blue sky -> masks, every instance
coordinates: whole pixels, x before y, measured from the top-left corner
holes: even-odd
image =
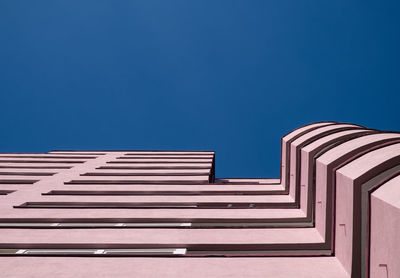
[[[45,152],[55,149],[172,149],[216,150],[217,177],[277,177],[279,173],[280,137],[296,127],[314,121],[331,120],[352,122],[378,129],[400,130],[399,104],[400,96],[400,30],[400,1],[301,1],[297,0],[261,1],[210,0],[194,1],[143,0],[139,1],[87,1],[21,1],[0,1],[0,152]]]

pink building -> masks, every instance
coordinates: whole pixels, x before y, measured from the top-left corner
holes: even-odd
[[[318,122],[301,127],[282,137],[281,177],[277,179],[216,179],[214,168],[215,153],[211,151],[53,151],[49,153],[0,153],[0,277],[235,277],[322,278],[371,277],[400,278],[400,133],[379,131],[352,124],[332,122]]]

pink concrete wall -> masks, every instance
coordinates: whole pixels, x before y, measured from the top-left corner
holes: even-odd
[[[70,274],[75,277],[91,276],[106,277],[112,275],[116,277],[136,276],[145,277],[179,277],[188,273],[194,277],[339,277],[361,277],[359,249],[360,217],[361,207],[359,201],[364,180],[378,176],[383,170],[400,162],[400,134],[380,133],[355,125],[330,122],[322,122],[300,127],[282,138],[281,180],[264,178],[252,179],[219,178],[214,184],[208,184],[211,172],[213,152],[87,151],[57,151],[47,154],[0,154],[1,190],[17,190],[13,193],[0,196],[0,222],[44,222],[83,221],[120,223],[134,221],[180,221],[200,223],[196,221],[244,221],[271,225],[264,227],[219,227],[206,228],[186,226],[148,228],[76,228],[68,229],[57,227],[36,229],[0,228],[0,248],[139,248],[171,247],[187,248],[185,256],[222,255],[242,257],[234,258],[136,258],[18,257],[0,257],[0,272],[7,277],[66,277]],[[399,213],[398,208],[398,177],[385,183],[371,195],[371,277],[398,277],[400,270],[396,263],[400,257],[397,234]],[[87,208],[83,209],[61,208],[14,208],[27,202],[39,202],[58,204],[67,202],[142,203],[185,203],[248,204],[249,208],[233,209],[168,208],[134,209]],[[53,190],[74,191],[152,191],[154,195],[41,195]],[[166,190],[187,192],[192,191],[255,191],[269,192],[265,195],[158,195]],[[266,208],[255,208],[250,205],[264,204]],[[145,169],[150,165],[164,169]],[[315,155],[323,150],[322,154],[314,161]],[[256,258],[252,256],[271,256],[264,258]],[[25,180],[26,184],[16,183]]]
[[[400,185],[400,176],[397,176],[384,184],[371,195],[371,217],[370,252],[370,277],[388,278],[393,277],[400,277],[400,266],[399,262],[400,254]]]

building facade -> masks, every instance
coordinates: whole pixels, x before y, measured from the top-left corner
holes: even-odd
[[[333,122],[319,122],[300,127],[281,138],[281,177],[274,179],[215,178],[215,153],[210,151],[54,151],[47,153],[0,153],[0,277],[286,277],[333,277],[400,277],[400,149],[400,133],[380,131],[352,124]]]

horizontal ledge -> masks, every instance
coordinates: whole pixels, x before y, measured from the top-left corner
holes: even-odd
[[[183,170],[187,170],[200,169],[198,170],[207,169],[211,169],[211,163],[209,167],[205,166],[184,166],[186,165],[178,166],[167,166],[169,165],[161,166],[101,166],[96,168],[96,169],[107,170],[124,170],[139,169],[156,170],[169,169],[174,170],[172,169]]]
[[[82,185],[80,184],[94,185],[109,184],[120,185],[125,184],[130,185],[139,184],[137,185],[144,184],[148,184],[163,185],[161,184],[170,185],[178,184],[187,185],[192,185],[209,184],[208,179],[207,181],[203,180],[194,181],[176,180],[178,181],[164,180],[156,180],[152,181],[146,180],[73,180],[69,182],[64,182],[64,184],[71,185]]]
[[[102,155],[106,155],[106,153],[102,153],[86,152],[87,153],[83,152],[82,154],[82,152],[68,151],[53,151],[48,153],[48,154],[55,155],[59,154],[62,155],[80,155],[86,156],[87,155],[95,155],[97,156]]]
[[[7,195],[11,193],[15,192],[15,190],[0,190],[0,195]]]
[[[253,250],[247,248],[243,250],[192,250],[189,248],[174,248],[144,248],[140,249],[124,248],[116,249],[118,248],[91,249],[87,248],[83,249],[60,249],[56,248],[48,249],[31,248],[27,249],[0,249],[0,255],[11,256],[92,256],[100,257],[107,256],[158,256],[178,257],[181,256],[194,256],[198,257],[209,256],[260,256],[331,256],[331,250],[320,249],[290,250],[261,250],[258,248]]]
[[[69,169],[72,167],[68,166],[32,166],[6,166],[0,165],[0,169]]]
[[[125,157],[140,156],[146,156],[144,157],[151,156],[158,156],[162,157],[169,156],[180,156],[184,157],[189,156],[204,156],[208,157],[216,155],[213,153],[178,153],[180,152],[173,153],[167,152],[169,153],[159,153],[155,152],[153,153],[127,153],[126,152]]]
[[[158,196],[225,196],[248,195],[252,196],[257,195],[270,195],[272,191],[216,191],[135,191],[131,190],[123,191],[102,191],[92,190],[94,191],[86,190],[53,190],[46,193],[42,193],[42,195],[63,195],[102,196]]]
[[[20,155],[9,155],[5,156],[0,154],[0,158],[26,158],[49,159],[88,159],[92,159],[97,158],[94,156],[62,156],[50,155],[36,156]]]
[[[197,153],[214,154],[215,152],[216,151],[204,150],[199,150],[195,151],[191,150],[53,150],[50,152],[79,152],[83,153],[102,152],[129,152],[150,153]]]
[[[116,158],[121,160],[126,159],[134,160],[135,159],[166,159],[170,160],[181,159],[203,159],[201,160],[207,159],[212,160],[214,156],[210,155],[202,155],[207,157],[201,157],[185,155],[180,157],[168,157],[167,155],[161,156],[153,156],[149,157],[149,155],[147,156],[135,156],[131,155],[133,156],[126,156]]]
[[[2,175],[6,175],[23,176],[52,176],[57,173],[36,172],[0,172],[0,176]]]
[[[62,249],[181,249],[186,248],[188,252],[200,252],[210,254],[221,254],[225,252],[239,253],[244,252],[248,254],[255,251],[264,252],[273,252],[270,254],[281,252],[293,252],[299,255],[299,251],[305,255],[317,250],[322,254],[331,255],[331,251],[329,249],[329,253],[325,253],[327,244],[322,242],[320,243],[240,243],[35,243],[0,243],[0,250],[9,249]]]
[[[207,223],[219,224],[222,223],[263,223],[274,224],[278,225],[290,223],[297,223],[310,222],[310,219],[305,217],[289,218],[209,218],[205,217],[193,218],[153,218],[124,218],[119,218],[0,218],[0,223],[70,223],[118,223],[190,223],[194,224]]]
[[[207,172],[197,173],[199,172],[180,172],[182,173],[176,172],[162,172],[164,173],[151,172],[125,173],[113,173],[95,172],[91,172],[79,175],[82,176],[208,176],[210,171]]]
[[[139,222],[135,223],[116,223],[110,222],[106,223],[94,222],[81,223],[79,222],[75,223],[71,222],[59,223],[52,222],[44,223],[21,223],[5,222],[0,224],[0,228],[27,228],[31,229],[35,228],[44,229],[71,229],[78,228],[80,229],[85,228],[89,229],[110,228],[132,228],[136,229],[141,228],[171,228],[175,229],[180,228],[199,228],[203,229],[224,228],[281,228],[295,228],[314,227],[313,223],[309,222],[289,222],[285,223],[239,222],[224,222],[220,223],[208,222],[198,222],[194,223],[186,222],[179,223],[167,222],[153,222],[143,223]]]
[[[29,256],[74,256],[119,256],[121,255],[128,256],[177,256],[186,254],[186,248],[174,248],[170,249],[166,248],[160,249],[57,249],[0,249],[0,255],[6,255]]]
[[[38,180],[19,180],[11,179],[13,180],[9,179],[0,179],[0,184],[35,184],[33,183],[40,181]]]
[[[262,184],[261,182],[257,181],[252,182],[250,181],[227,181],[225,182],[217,181],[213,184],[218,185],[258,185]],[[271,185],[278,184],[280,183],[270,183],[265,185]]]
[[[79,163],[83,163],[86,161],[62,161],[46,160],[0,160],[0,163],[50,163],[50,164],[55,163],[64,164],[62,163],[68,164]],[[1,156],[0,158],[1,159]]]
[[[110,161],[106,163],[109,164],[179,164],[177,163],[186,164],[196,164],[207,163],[209,164],[213,162],[211,161],[160,161],[125,161],[119,160],[121,161]]]
[[[0,223],[0,228],[175,228],[184,227],[186,228],[191,226],[191,223],[131,223],[98,223],[94,222],[86,223],[57,223],[53,222],[45,223],[15,223],[11,222],[7,223]]]
[[[100,202],[27,202],[13,208],[38,208],[61,209],[99,209],[103,208],[110,209],[262,209],[297,208],[300,206],[295,203],[259,203],[237,202],[170,202]]]

